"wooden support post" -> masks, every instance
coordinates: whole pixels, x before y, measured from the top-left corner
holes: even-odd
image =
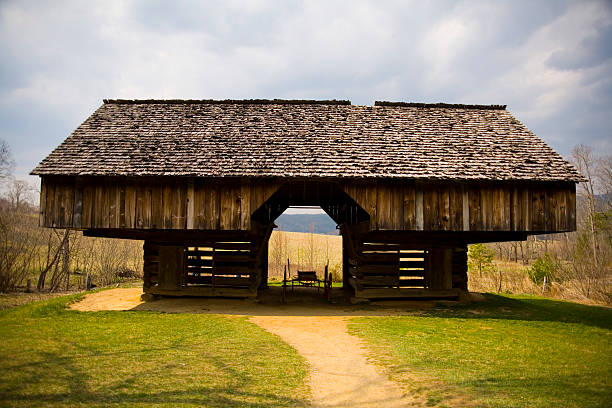
[[[463,245],[462,247],[454,248],[452,258],[452,287],[458,289],[465,291],[469,290],[468,289],[467,264],[467,246]]]
[[[349,237],[346,235],[350,232],[345,230],[342,234],[342,242],[343,246],[342,251],[342,282],[343,292],[346,298],[351,298],[354,294],[354,290],[350,284],[350,280],[349,249],[348,250],[349,241],[348,243]]]
[[[184,258],[185,258],[183,246],[164,246],[159,246],[159,281],[158,285],[160,289],[169,290],[177,290],[181,287],[182,276],[184,273],[185,265]]]
[[[268,252],[269,238],[262,243],[263,247],[261,251],[260,264],[260,270],[261,280],[257,290],[268,289]]]
[[[282,303],[285,303],[286,301],[286,291],[287,273],[287,268],[285,265],[283,277],[282,292]]]
[[[437,290],[452,289],[452,249],[448,248],[433,248],[429,250],[429,262],[426,263],[429,270],[426,270],[427,282],[430,290]]]

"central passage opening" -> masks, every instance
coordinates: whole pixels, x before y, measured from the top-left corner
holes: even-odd
[[[306,290],[316,291],[319,283],[297,282],[299,272],[302,277],[309,275],[303,272],[314,272],[318,280],[324,281],[326,269],[332,281],[334,287],[342,285],[342,238],[335,222],[320,206],[290,206],[274,222],[277,226],[272,232],[268,245],[268,286],[281,286],[287,270],[286,278],[293,281],[294,287],[307,288]],[[320,284],[323,289],[323,283]]]

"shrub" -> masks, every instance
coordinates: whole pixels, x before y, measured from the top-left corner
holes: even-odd
[[[478,243],[469,246],[468,257],[468,267],[473,271],[477,271],[480,277],[485,273],[496,271],[495,270],[495,266],[493,263],[493,258],[495,254],[495,251],[487,247],[486,245]]]
[[[527,269],[528,275],[532,282],[538,285],[542,285],[545,279],[549,283],[556,279],[560,266],[558,261],[554,259],[546,252],[543,257],[538,257],[531,267]]]

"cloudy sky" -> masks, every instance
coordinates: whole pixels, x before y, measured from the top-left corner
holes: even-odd
[[[9,142],[17,165],[15,175],[22,178],[107,98],[185,98],[206,99],[270,98],[349,99],[355,104],[371,105],[376,100],[489,104],[506,104],[514,115],[565,157],[576,143],[588,144],[606,155],[612,152],[612,3],[604,1],[332,1],[71,1],[19,1],[0,1],[0,138]]]

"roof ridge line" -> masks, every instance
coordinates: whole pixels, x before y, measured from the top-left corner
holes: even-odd
[[[379,101],[375,101],[374,106],[393,107],[405,107],[428,108],[438,108],[461,109],[469,109],[492,110],[505,110],[508,105],[489,105],[467,104],[459,104],[437,103],[425,103],[405,102]]]
[[[269,105],[275,104],[284,105],[351,105],[350,100],[305,100],[295,99],[291,100],[279,99],[244,99],[240,100],[230,99],[221,100],[205,99],[141,99],[103,99],[104,104],[214,104],[227,105],[231,104],[244,105],[252,104]]]

